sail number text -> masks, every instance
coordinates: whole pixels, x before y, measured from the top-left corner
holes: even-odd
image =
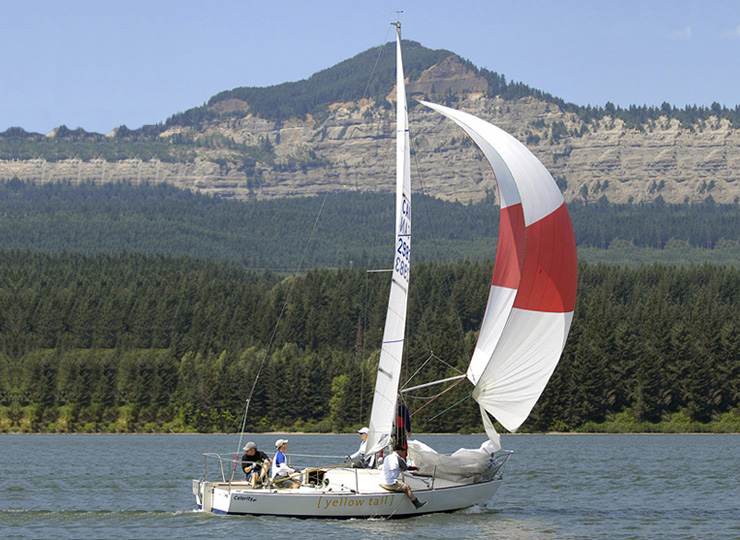
[[[399,238],[394,270],[402,276],[406,282],[409,280],[409,266],[410,246],[401,238]]]
[[[395,272],[399,274],[407,283],[409,279],[410,263],[410,206],[405,197],[402,202],[396,253],[394,268]]]

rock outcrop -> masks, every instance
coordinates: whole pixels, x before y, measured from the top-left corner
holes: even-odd
[[[452,57],[421,74],[408,88],[410,98],[435,93],[437,98],[456,101],[450,105],[477,115],[514,134],[538,156],[563,188],[567,200],[607,198],[611,202],[642,202],[661,197],[667,202],[696,202],[711,195],[716,202],[731,203],[740,201],[740,130],[715,117],[689,128],[665,117],[643,125],[642,130],[627,128],[621,120],[608,117],[586,125],[574,114],[565,112],[557,105],[530,97],[512,101],[486,97],[487,82]],[[16,177],[26,181],[167,182],[182,188],[237,199],[308,196],[330,191],[392,191],[394,186],[395,119],[393,110],[368,100],[333,104],[325,121],[309,117],[278,122],[252,115],[248,103],[230,98],[212,106],[221,116],[196,128],[178,126],[160,136],[186,132],[195,138],[218,134],[249,146],[269,141],[275,159],[270,163],[258,162],[246,172],[232,150],[198,148],[194,159],[186,163],[168,163],[156,160],[127,159],[115,162],[72,159],[49,162],[40,159],[0,161],[0,179]],[[478,201],[495,188],[493,176],[481,154],[455,125],[412,101],[410,108],[413,159],[412,176],[416,189],[447,200]]]

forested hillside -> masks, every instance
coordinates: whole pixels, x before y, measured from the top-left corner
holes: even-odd
[[[29,133],[20,125],[0,132],[0,181],[17,177],[26,182],[83,181],[112,182],[129,180],[169,183],[180,187],[240,200],[282,198],[359,190],[385,193],[393,188],[387,177],[392,168],[395,69],[392,45],[368,50],[304,79],[263,88],[239,87],[217,93],[204,104],[172,115],[166,122],[133,130],[121,125],[106,135],[60,125],[49,134]],[[736,172],[740,161],[740,104],[732,108],[716,102],[708,107],[687,106],[682,109],[664,101],[660,106],[634,105],[622,108],[610,103],[595,106],[574,104],[470,62],[447,50],[431,50],[413,42],[404,43],[412,145],[415,153],[414,174],[427,182],[427,193],[450,201],[479,202],[493,189],[492,175],[466,137],[414,100],[425,99],[453,106],[494,123],[526,144],[560,182],[566,199],[593,202],[603,197],[619,203],[654,201],[659,197],[670,203],[699,202],[711,195],[718,203],[740,202]]]
[[[122,250],[154,254],[185,255],[238,262],[250,268],[294,272],[305,250],[304,268],[348,266],[382,268],[389,263],[394,200],[392,195],[369,193],[339,193],[322,197],[246,202],[218,199],[163,185],[133,185],[129,183],[72,185],[68,183],[34,185],[15,181],[0,183],[0,249],[26,249],[42,252],[118,253]],[[655,261],[685,265],[707,261],[740,266],[740,211],[736,205],[718,205],[709,200],[705,203],[670,205],[658,202],[646,204],[621,204],[572,202],[570,206],[581,260],[628,264]],[[491,260],[495,251],[499,212],[490,198],[482,203],[463,205],[414,194],[414,261],[438,261],[464,258],[480,261]],[[306,251],[311,226],[319,216],[315,232]]]
[[[367,422],[388,290],[387,274],[367,274],[364,269],[316,270],[291,278],[249,271],[236,264],[177,257],[124,254],[117,255],[41,254],[15,250],[0,252],[0,351],[0,431],[229,431],[237,428],[244,401],[264,359],[264,365],[251,408],[248,430],[345,430]],[[524,430],[740,430],[740,270],[708,266],[686,269],[654,265],[634,270],[611,266],[581,264],[575,321],[563,358]],[[455,374],[466,368],[485,305],[491,273],[490,263],[417,264],[412,282],[404,380],[427,363],[413,384]],[[463,383],[413,416],[416,431],[480,431],[477,405],[469,398],[470,386]],[[425,401],[409,399],[413,411]]]

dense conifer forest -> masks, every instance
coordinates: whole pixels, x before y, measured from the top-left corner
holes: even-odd
[[[12,180],[0,183],[0,249],[27,249],[40,252],[118,253],[124,251],[192,256],[237,262],[250,268],[292,272],[297,268],[309,238],[310,227],[324,206],[303,267],[366,266],[380,268],[387,264],[388,246],[392,244],[393,194],[343,193],[320,197],[245,202],[208,197],[164,185],[135,185],[124,183],[98,185],[62,183],[35,185]],[[684,265],[706,262],[740,266],[740,210],[737,205],[719,205],[708,198],[704,203],[671,205],[659,201],[648,204],[622,204],[574,202],[569,204],[581,260],[636,265],[649,260]],[[446,202],[419,194],[414,194],[414,262],[466,259],[481,261],[491,259],[495,250],[499,216],[493,199],[470,205]]]
[[[125,254],[33,253],[26,250],[0,251],[0,431],[98,432],[163,431],[232,431],[237,429],[247,394],[261,366],[261,374],[250,410],[248,430],[347,430],[367,422],[389,285],[387,274],[369,274],[364,268],[318,269],[293,277],[251,271],[236,263],[163,255]],[[572,332],[558,368],[523,430],[740,431],[740,270],[713,266],[677,267],[654,265],[633,269],[615,266],[580,264],[578,299]],[[466,368],[482,317],[492,270],[489,261],[416,264],[411,290],[404,382],[424,365],[411,384],[457,374]],[[413,416],[416,431],[481,431],[477,407],[469,396],[471,388],[465,381]],[[421,395],[407,398],[413,411],[425,403]]]

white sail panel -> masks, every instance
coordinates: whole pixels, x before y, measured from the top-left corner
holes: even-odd
[[[483,152],[492,168],[496,179],[500,202],[500,207],[503,208],[522,203],[512,172],[504,159],[489,141],[475,129],[479,122],[486,123],[472,115],[440,105],[424,101],[419,102],[454,121],[465,131]]]
[[[408,441],[409,464],[418,467],[417,475],[424,475],[459,482],[467,481],[490,470],[491,462],[491,455],[501,449],[500,444],[497,445],[491,441],[485,441],[478,449],[471,449],[461,448],[451,454],[441,454],[422,442],[417,440]]]
[[[408,289],[410,273],[411,238],[410,142],[409,137],[407,104],[401,50],[400,24],[397,24],[397,120],[396,213],[395,232],[396,236],[391,289],[371,414],[368,437],[366,445],[368,455],[378,451],[389,442],[396,414],[397,395],[399,386],[407,310]]]
[[[499,341],[495,353],[495,362],[491,362],[473,391],[473,398],[498,420],[508,431],[515,431],[526,419],[544,389],[558,362],[566,341],[574,313],[547,313],[514,308],[512,311],[508,328]]]
[[[407,302],[407,292],[394,281],[391,285],[389,305],[383,339],[370,418],[368,438],[366,446],[368,454],[377,452],[389,443],[390,438],[396,413],[396,407],[403,352]]]
[[[489,415],[484,406],[479,403],[479,405],[486,433],[488,435],[490,443],[493,445],[494,451],[497,451],[501,449],[500,436],[497,432]]]
[[[490,163],[494,171],[502,200],[501,205],[505,207],[521,201],[524,211],[525,225],[529,225],[545,217],[559,207],[563,202],[562,194],[544,165],[518,140],[501,129],[471,114],[430,103],[421,102],[453,120],[461,126],[481,149]],[[509,195],[513,191],[519,195]],[[506,199],[513,196],[514,200]]]
[[[488,364],[503,331],[510,311],[513,306],[517,290],[492,285],[490,291],[487,305],[476,345],[467,373],[467,377],[475,385]]]
[[[490,293],[483,321],[472,359],[467,372],[468,379],[475,385],[478,381],[481,374],[488,364],[502,333],[518,292],[522,275],[525,249],[524,234],[525,230],[521,204],[515,204],[501,209],[500,213],[499,232],[495,263]]]

